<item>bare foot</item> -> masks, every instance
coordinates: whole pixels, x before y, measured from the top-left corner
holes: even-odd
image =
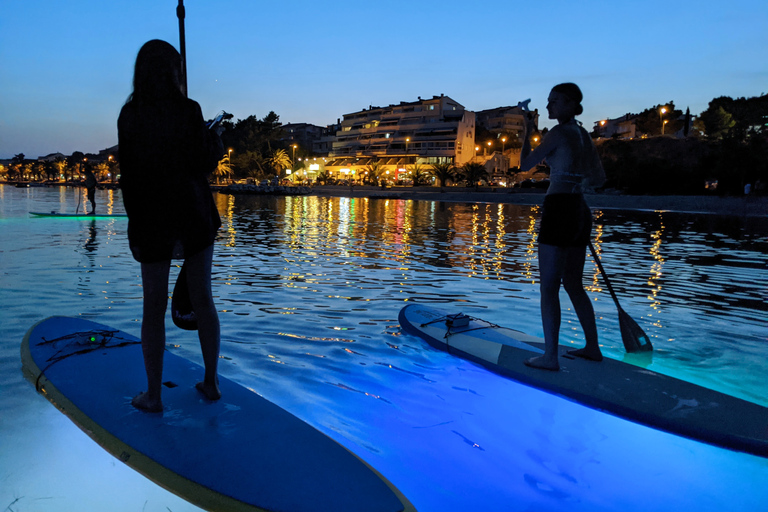
[[[592,361],[600,362],[604,359],[599,349],[595,350],[589,350],[585,347],[580,349],[572,350],[568,350],[567,353],[572,355],[578,357]]]
[[[162,412],[163,408],[161,400],[157,399],[149,399],[147,392],[143,392],[138,395],[132,399],[132,405],[138,409],[146,412],[157,413]]]
[[[221,399],[221,393],[217,383],[210,385],[204,382],[198,382],[195,387],[201,393],[209,400],[214,401]]]
[[[526,366],[539,369],[543,369],[553,371],[559,371],[559,363],[555,359],[554,363],[550,361],[545,359],[543,355],[538,357],[531,358],[523,362]]]

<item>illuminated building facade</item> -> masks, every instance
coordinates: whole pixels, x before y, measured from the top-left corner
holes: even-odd
[[[410,171],[409,167],[416,165],[428,166],[439,163],[451,163],[458,166],[470,161],[474,155],[475,114],[447,96],[441,95],[426,99],[419,98],[416,102],[403,102],[385,107],[372,107],[343,116],[325,166],[326,171],[333,177],[362,180],[368,166],[377,166],[390,182],[400,180]]]

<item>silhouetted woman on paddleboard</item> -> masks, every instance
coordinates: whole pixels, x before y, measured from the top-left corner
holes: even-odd
[[[593,307],[582,283],[586,251],[591,236],[592,214],[583,197],[584,188],[601,186],[606,178],[595,147],[588,133],[574,117],[582,113],[582,93],[574,83],[563,83],[554,87],[550,93],[547,106],[549,118],[558,120],[558,124],[548,132],[538,147],[532,152],[529,137],[535,126],[532,119],[527,119],[521,154],[520,171],[526,171],[545,160],[550,168],[550,184],[544,200],[538,238],[538,252],[540,279],[542,320],[545,342],[545,354],[525,361],[528,366],[550,370],[559,370],[558,350],[561,315],[559,292],[561,282],[570,298],[585,334],[586,347],[568,352],[574,355],[596,361],[602,360]]]
[[[140,262],[144,297],[141,336],[148,389],[133,399],[134,407],[153,412],[162,411],[161,390],[169,273],[171,259],[184,259],[190,298],[198,321],[198,331],[205,367],[204,379],[196,388],[209,399],[216,400],[221,396],[218,386],[217,365],[220,347],[220,326],[211,291],[211,271],[214,239],[221,223],[208,183],[208,176],[223,153],[223,146],[215,133],[207,129],[199,105],[185,96],[182,86],[180,54],[167,42],[153,39],[142,46],[136,59],[132,93],[120,113],[118,129],[121,176],[120,184],[128,220],[129,243],[134,258]]]

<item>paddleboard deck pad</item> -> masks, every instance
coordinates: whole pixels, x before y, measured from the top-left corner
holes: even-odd
[[[92,218],[127,218],[127,214],[91,214],[83,212],[81,213],[60,213],[53,211],[49,212],[29,212],[31,215],[39,217],[52,217],[75,218],[81,218],[85,219]]]
[[[131,406],[131,398],[146,387],[140,340],[132,335],[82,318],[50,317],[31,327],[20,346],[24,376],[35,385],[36,389],[108,452],[166,489],[207,510],[246,511],[411,511],[416,510],[401,493],[377,471],[331,438],[252,391],[224,377],[220,377],[221,399],[215,402],[207,401],[193,386],[203,377],[203,367],[167,351],[164,357],[163,413],[146,413]]]
[[[412,304],[401,309],[398,318],[403,331],[420,337],[432,346],[483,366],[494,372],[531,386],[559,395],[595,409],[661,430],[725,448],[768,457],[768,408],[684,381],[648,370],[639,366],[605,358],[600,362],[590,361],[567,354],[566,347],[560,347],[560,371],[556,372],[526,367],[524,361],[543,352],[545,340],[458,313],[451,313],[420,304]]]

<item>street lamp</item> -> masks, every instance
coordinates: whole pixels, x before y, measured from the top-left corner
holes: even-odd
[[[490,149],[492,145],[492,141],[488,141],[487,144]]]
[[[506,137],[502,137],[501,139],[502,143],[502,155],[504,152],[505,144],[506,140]]]
[[[227,164],[226,168],[227,176],[231,183],[232,170],[231,161],[231,154],[233,150],[232,148],[229,148],[227,154]]]
[[[292,162],[295,161],[295,151],[298,145],[294,144],[292,146]]]
[[[662,115],[667,112],[667,111],[666,107],[661,107],[659,111],[661,130],[662,136],[664,133],[664,124],[665,124],[662,119]]]

